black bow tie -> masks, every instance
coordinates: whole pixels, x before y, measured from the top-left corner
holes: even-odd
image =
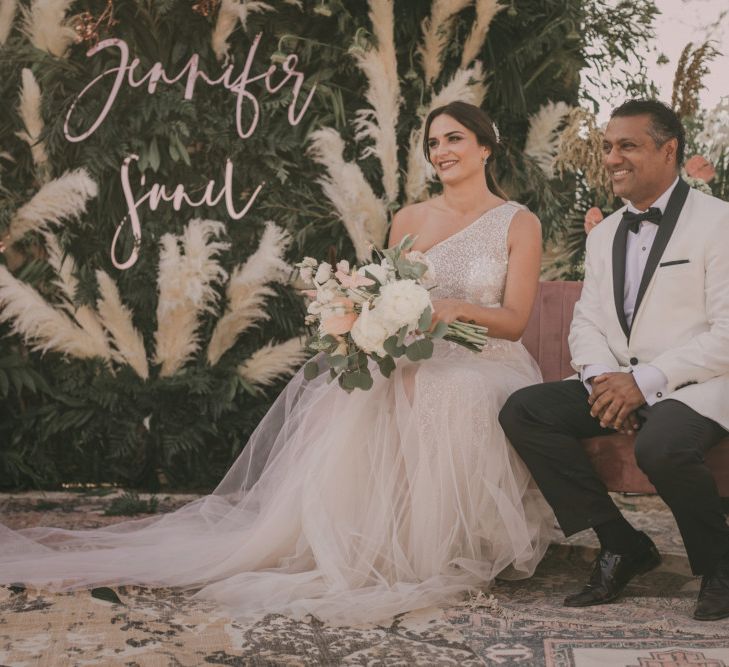
[[[647,211],[640,213],[636,213],[626,210],[623,214],[622,221],[626,222],[630,231],[637,234],[641,222],[646,221],[651,222],[657,225],[661,222],[662,214],[659,208],[651,207]]]

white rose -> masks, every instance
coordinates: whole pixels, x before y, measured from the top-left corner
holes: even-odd
[[[375,311],[369,312],[366,305],[362,313],[354,323],[350,332],[352,338],[357,346],[366,353],[375,353],[381,356],[386,354],[383,346],[384,342],[391,334]]]
[[[300,276],[303,281],[308,284],[312,284],[313,274],[313,269],[307,266],[303,266],[299,271]]]
[[[313,268],[317,266],[318,262],[316,259],[307,256],[303,260],[298,266]]]
[[[308,304],[307,308],[307,312],[311,315],[318,316],[322,313],[322,304],[315,300]]]
[[[337,294],[335,290],[325,287],[320,287],[317,291],[317,300],[321,305],[327,304],[333,300]]]
[[[315,276],[315,280],[319,285],[326,283],[330,279],[331,275],[331,270],[332,268],[330,264],[326,262],[322,262],[319,266],[316,272]]]
[[[382,287],[376,306],[376,310],[384,325],[394,332],[407,324],[409,330],[415,329],[422,314],[427,308],[432,307],[430,296],[427,290],[415,281],[408,279],[390,283]]]

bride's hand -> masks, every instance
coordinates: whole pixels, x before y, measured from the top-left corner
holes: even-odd
[[[463,309],[464,301],[457,299],[437,299],[432,301],[433,307],[433,311],[432,322],[433,326],[439,322],[442,321],[448,324],[460,319],[463,315]]]

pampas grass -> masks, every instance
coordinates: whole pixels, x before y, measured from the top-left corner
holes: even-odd
[[[10,222],[6,242],[14,243],[31,231],[42,231],[52,224],[59,224],[62,220],[76,217],[85,212],[87,200],[97,194],[97,185],[89,176],[85,169],[81,168],[64,174],[60,177],[45,184],[32,199],[17,210]]]
[[[17,0],[0,0],[0,46],[4,45],[11,31],[17,9]]]
[[[432,167],[425,158],[422,149],[423,136],[425,119],[432,110],[456,100],[461,100],[478,106],[482,103],[487,91],[487,86],[483,83],[484,75],[480,62],[476,61],[471,68],[457,70],[451,79],[438,93],[434,95],[428,107],[422,115],[420,127],[410,134],[407,173],[405,187],[406,200],[408,203],[417,201],[426,193],[427,181],[433,178],[434,174]]]
[[[304,343],[298,338],[294,338],[276,345],[269,343],[252,354],[248,360],[238,367],[238,373],[245,381],[254,386],[271,386],[276,380],[291,376],[308,357]]]
[[[159,299],[157,309],[157,329],[155,333],[155,362],[161,365],[160,377],[168,377],[178,370],[199,350],[199,336],[197,332],[200,316],[205,312],[212,312],[219,296],[213,286],[228,276],[216,259],[218,253],[230,246],[226,243],[210,241],[225,229],[222,223],[210,220],[192,219],[180,238],[167,233],[160,238],[161,247],[158,278]]]
[[[358,166],[343,159],[344,143],[338,132],[331,128],[323,128],[310,134],[311,145],[309,151],[314,160],[326,167],[328,175],[318,180],[326,197],[330,200],[344,225],[353,243],[358,261],[364,261],[371,257],[371,243],[381,248],[386,238],[388,221],[386,207],[383,201],[377,197]]]
[[[212,365],[216,365],[222,356],[235,342],[240,334],[258,321],[268,319],[268,314],[264,309],[266,299],[276,293],[266,283],[285,281],[292,269],[282,258],[291,241],[289,234],[269,220],[266,226],[257,250],[243,263],[233,270],[227,289],[228,308],[216,324],[209,343],[207,353],[208,362]]]
[[[61,307],[74,319],[89,336],[95,340],[97,349],[104,351],[103,358],[107,360],[112,359],[112,352],[109,346],[108,340],[94,310],[86,304],[77,308],[75,304],[78,281],[75,275],[76,271],[76,262],[72,255],[63,253],[56,237],[53,233],[47,231],[43,233],[47,255],[47,260],[56,273],[56,279],[51,283],[59,289],[65,301]]]
[[[65,308],[72,314],[78,282],[75,276],[76,266],[74,258],[70,255],[65,255],[60,248],[57,238],[53,233],[46,231],[44,237],[47,255],[47,261],[55,271],[57,278],[52,282],[61,292],[67,302]]]
[[[482,48],[492,21],[495,15],[507,7],[504,5],[500,5],[497,0],[476,0],[476,19],[463,47],[461,63],[461,68],[466,68],[479,54]]]
[[[438,77],[442,69],[443,59],[443,53],[452,36],[456,16],[467,6],[471,4],[472,0],[433,0],[430,16],[423,20],[422,26],[423,34],[423,42],[417,49],[423,65],[425,80],[427,84],[432,84]]]
[[[9,322],[13,332],[21,336],[32,349],[44,352],[52,350],[78,358],[89,358],[98,357],[109,359],[109,345],[104,345],[99,339],[75,324],[67,314],[51,305],[31,286],[16,279],[5,267],[0,265],[0,322]]]
[[[33,160],[36,166],[42,170],[46,169],[48,160],[45,145],[40,139],[44,125],[41,114],[41,91],[31,69],[26,68],[22,69],[22,84],[18,111],[26,130],[15,134],[30,146]]]
[[[255,0],[222,0],[219,10],[217,20],[211,37],[212,48],[219,61],[227,60],[229,47],[228,39],[234,30],[238,21],[245,30],[249,14],[255,12],[272,11],[272,7],[266,3]]]
[[[567,125],[560,135],[557,154],[554,160],[554,168],[561,176],[566,172],[573,173],[582,172],[589,187],[604,193],[611,193],[611,181],[602,159],[602,148],[603,132],[598,128],[595,116],[590,112],[578,107],[571,110],[567,117]]]
[[[66,19],[66,14],[74,0],[33,0],[28,8],[21,7],[23,15],[23,31],[35,47],[57,57],[64,57],[70,45],[78,39],[70,20]]]
[[[372,23],[376,45],[366,49],[355,47],[349,49],[368,81],[366,100],[372,106],[372,110],[358,110],[355,121],[356,140],[371,139],[374,145],[367,147],[362,154],[363,158],[373,155],[379,159],[383,173],[382,183],[388,203],[395,202],[399,193],[399,183],[396,130],[401,99],[394,42],[393,0],[370,0],[370,9],[369,16]]]
[[[101,322],[112,338],[115,349],[112,353],[113,359],[119,363],[128,364],[137,374],[141,378],[146,380],[149,375],[148,364],[143,339],[140,333],[133,325],[131,311],[121,301],[116,283],[104,270],[97,270],[96,275],[100,293],[100,297],[97,303],[97,308]]]
[[[548,178],[554,178],[553,162],[556,155],[559,141],[558,128],[572,108],[563,101],[555,103],[550,101],[540,107],[537,112],[530,116],[530,123],[525,146],[524,153],[534,159]]]

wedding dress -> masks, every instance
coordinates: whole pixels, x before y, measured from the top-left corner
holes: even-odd
[[[545,551],[553,531],[553,517],[518,456],[512,451],[497,420],[499,409],[514,390],[540,381],[539,369],[520,342],[491,339],[479,355],[449,342],[437,341],[432,359],[414,364],[402,358],[389,380],[375,372],[372,390],[347,393],[324,374],[308,383],[299,371],[265,416],[237,461],[214,492],[166,515],[83,532],[40,527],[14,531],[0,527],[0,584],[19,582],[62,590],[105,584],[139,584],[187,588],[243,619],[273,611],[299,618],[310,614],[336,625],[383,621],[396,614],[453,600],[488,585],[493,579],[530,577]],[[486,306],[499,306],[503,296],[507,266],[507,232],[518,205],[509,202],[485,213],[469,226],[426,251],[437,285],[432,296],[465,299]]]

